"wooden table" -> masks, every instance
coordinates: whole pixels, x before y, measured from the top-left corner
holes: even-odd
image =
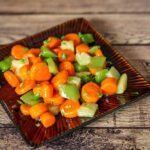
[[[93,1],[85,0],[82,1],[76,0],[69,1],[65,0],[37,0],[33,1],[29,0],[0,0],[0,43],[1,45],[9,43],[45,29],[70,19],[78,17],[84,17],[90,21],[100,33],[102,33],[119,52],[125,56],[129,61],[146,79],[150,81],[150,0],[110,0],[106,1],[98,0],[91,0]],[[146,150],[150,150],[150,96],[123,109],[103,118],[92,124],[61,139],[45,145],[39,148],[41,150],[49,149],[50,150],[59,150],[63,149],[68,150],[94,150]],[[26,150],[30,148],[25,144],[20,135],[4,111],[0,105],[0,150],[9,149]]]

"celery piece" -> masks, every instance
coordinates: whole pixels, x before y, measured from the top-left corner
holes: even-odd
[[[103,68],[105,64],[106,60],[106,57],[97,56],[93,56],[95,57],[92,57],[90,63],[88,65],[89,68]]]
[[[94,54],[97,50],[98,48],[99,50],[100,46],[94,46],[90,48],[90,54]]]
[[[118,80],[120,78],[120,74],[117,69],[116,69],[113,65],[107,73],[106,76],[109,77],[114,78]]]
[[[54,60],[50,57],[47,59],[46,60],[46,61],[48,65],[49,71],[53,74],[57,74],[58,72],[58,68]]]
[[[83,52],[84,53],[76,53],[76,59],[78,63],[78,64],[83,65],[87,65],[91,62],[91,58],[89,54],[88,56],[88,54]]]
[[[82,104],[78,110],[78,116],[81,117],[94,117],[95,114],[98,109],[98,104],[92,103],[82,103]]]
[[[73,41],[62,41],[61,44],[61,46],[60,46],[62,50],[64,49],[67,50],[65,49],[69,50],[74,51],[74,45]]]
[[[41,102],[43,100],[40,98],[35,100],[35,98],[33,92],[34,91],[30,91],[26,93],[19,98],[26,104],[31,105],[32,105],[32,106],[36,104]]]
[[[82,42],[87,43],[93,43],[94,42],[94,38],[92,34],[88,33],[87,34],[83,34],[79,32],[78,34],[82,41]]]
[[[96,72],[95,76],[95,80],[99,85],[102,81],[103,80],[106,78],[106,75],[108,71],[108,69],[102,69],[104,70],[99,70],[101,71]]]
[[[84,66],[77,63],[77,62],[75,63],[74,64],[74,65],[76,72],[88,71],[88,67],[84,65]]]
[[[59,92],[62,97],[72,100],[78,100],[80,97],[79,90],[75,84],[71,84],[67,83],[69,84],[63,84],[59,85]]]
[[[127,88],[127,74],[125,73],[123,74],[122,74],[118,82],[117,90],[117,94],[123,94],[124,92]]]
[[[71,84],[75,84],[79,89],[81,85],[81,78],[75,76],[71,76],[69,77],[67,82]]]

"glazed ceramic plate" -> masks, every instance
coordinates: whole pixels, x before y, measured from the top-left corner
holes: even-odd
[[[50,36],[55,36],[60,37],[65,34],[74,32],[75,33],[81,32],[84,33],[93,33],[95,40],[95,44],[100,45],[103,53],[113,64],[121,73],[127,73],[128,77],[128,88],[124,94],[109,96],[111,97],[105,97],[98,102],[99,108],[96,114],[93,118],[81,118],[77,117],[72,119],[67,119],[58,114],[56,123],[52,126],[48,128],[44,128],[42,125],[38,127],[36,126],[36,122],[28,116],[24,116],[20,113],[19,109],[19,105],[17,102],[19,96],[15,94],[14,89],[10,87],[4,79],[2,73],[0,76],[0,82],[1,86],[0,91],[0,95],[1,103],[7,113],[13,122],[19,130],[26,142],[32,146],[36,146],[44,143],[47,141],[52,141],[61,137],[80,128],[93,122],[100,118],[104,117],[104,116],[117,110],[149,94],[150,88],[150,84],[128,63],[124,57],[107,42],[105,38],[92,27],[89,22],[82,18],[71,20],[39,33],[8,45],[0,49],[0,60],[9,55],[10,55],[10,51],[12,46],[16,44],[21,44],[28,47],[39,47],[42,45],[42,41],[46,39]]]

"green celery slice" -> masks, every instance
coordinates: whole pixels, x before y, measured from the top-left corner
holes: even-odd
[[[114,78],[118,80],[120,78],[120,74],[117,69],[116,69],[113,65],[107,73],[106,76],[109,77]]]
[[[54,75],[58,73],[58,68],[54,60],[50,57],[47,59],[46,60],[46,61],[48,65],[49,70],[53,75],[54,73]]]

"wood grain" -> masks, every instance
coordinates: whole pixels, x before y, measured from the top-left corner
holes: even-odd
[[[59,14],[66,13],[64,14],[70,13],[68,14],[75,13],[101,13],[116,13],[135,12],[139,13],[144,12],[150,12],[150,6],[149,8],[150,2],[149,0],[123,0],[109,0],[105,1],[99,0],[94,0],[90,1],[88,0],[78,1],[70,0],[72,1],[64,0],[57,0],[57,2],[54,0],[48,1],[50,0],[36,0],[36,3],[35,1],[27,0],[15,0],[15,2],[11,0],[1,0],[0,2],[0,6],[4,6],[0,8],[0,13],[11,13],[9,14],[16,13],[49,13],[56,14],[61,13]]]
[[[48,143],[38,148],[38,150],[45,150],[43,149],[52,150],[61,150],[63,149],[68,150],[72,149],[73,150],[93,150],[91,149],[100,150],[149,150],[150,136],[149,138],[150,133],[150,129],[112,129],[110,128],[106,129],[88,128],[84,128],[72,133],[65,137],[51,143]],[[14,150],[18,149],[25,150],[31,149],[25,143],[22,139],[20,135],[16,130],[15,128],[0,128],[0,149],[9,149]]]
[[[59,14],[61,15],[12,15],[14,16],[6,15],[0,15],[0,44],[4,44],[9,43],[35,33],[40,31],[51,27],[55,25],[63,22],[70,19],[77,17],[84,17],[90,21],[103,36],[107,39],[113,44],[145,44],[150,44],[150,17],[147,13],[147,15],[141,14],[140,15],[134,14],[131,15],[127,14],[113,14],[87,15],[86,14],[82,15],[63,15]]]

